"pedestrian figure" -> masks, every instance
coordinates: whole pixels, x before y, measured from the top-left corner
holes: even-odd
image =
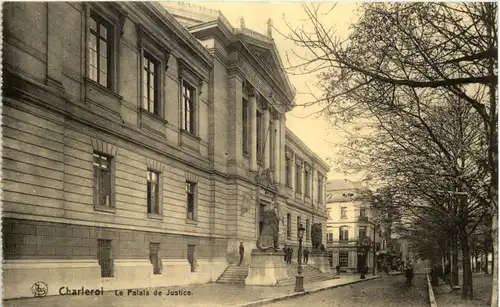
[[[411,264],[408,264],[405,270],[406,284],[410,286],[412,285],[413,273],[413,268]]]
[[[289,247],[288,254],[288,264],[291,264],[292,263],[293,249],[292,247]]]
[[[288,259],[287,261],[288,255],[288,247],[285,243],[285,245],[283,249],[284,255],[284,259],[285,263],[288,263]]]
[[[303,253],[303,260],[304,264],[307,264],[308,262],[309,251],[307,247],[306,247]]]
[[[244,249],[243,242],[240,242],[239,251],[240,258],[239,261],[238,266],[241,266],[243,259],[244,253]]]

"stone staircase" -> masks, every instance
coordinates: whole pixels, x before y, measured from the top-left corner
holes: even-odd
[[[220,277],[218,279],[216,282],[218,283],[245,284],[245,280],[248,275],[248,265],[243,265],[239,266],[236,264],[230,264]]]
[[[310,265],[303,265],[303,271],[302,273],[304,277],[304,284],[309,283],[321,281],[330,280],[336,278],[336,274],[334,272],[328,273],[322,273],[319,269],[315,268]],[[295,276],[297,275],[298,263],[293,263],[287,267],[287,273],[289,278],[285,280],[278,282],[278,286],[290,286],[295,284]]]

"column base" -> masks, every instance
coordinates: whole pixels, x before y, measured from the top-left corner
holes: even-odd
[[[332,271],[330,265],[329,261],[328,256],[325,255],[320,253],[314,253],[314,252],[309,255],[308,264],[318,269],[323,273],[328,273]]]
[[[303,280],[304,276],[302,275],[296,275],[295,278],[296,278],[295,282],[295,286],[294,291],[297,292],[303,292],[305,291],[304,287],[304,283]]]
[[[283,260],[284,256],[284,253],[280,251],[262,251],[254,249],[251,254],[251,258],[248,271],[248,275],[245,281],[246,285],[276,286],[279,281],[288,279],[287,271],[287,267]]]

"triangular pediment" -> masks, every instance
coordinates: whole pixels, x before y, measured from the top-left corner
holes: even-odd
[[[279,83],[278,85],[285,91],[288,96],[293,98],[295,95],[295,90],[289,80],[283,64],[281,60],[280,55],[273,40],[262,35],[262,37],[256,37],[255,32],[250,35],[244,35],[247,33],[242,33],[246,44],[249,48],[249,52],[253,55],[256,61],[260,63],[265,70]]]

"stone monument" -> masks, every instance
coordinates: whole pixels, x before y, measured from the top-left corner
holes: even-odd
[[[256,244],[257,249],[253,249],[251,253],[251,258],[248,271],[248,275],[245,281],[245,285],[262,285],[273,286],[277,285],[278,281],[283,280],[288,278],[285,262],[283,260],[284,256],[284,252],[279,249],[279,225],[280,219],[278,215],[278,209],[275,202],[266,208],[264,214],[263,228]]]
[[[331,269],[328,257],[324,246],[322,242],[322,223],[316,223],[311,226],[312,251],[309,256],[308,264],[318,269],[323,273],[327,273],[331,272]]]

